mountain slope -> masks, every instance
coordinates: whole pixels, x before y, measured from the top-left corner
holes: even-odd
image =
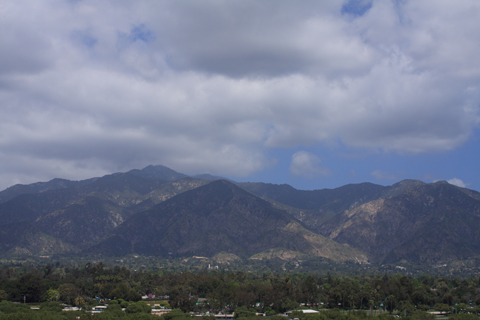
[[[135,213],[145,210],[175,195],[208,183],[208,181],[186,178],[172,182],[148,179],[128,173],[120,173],[97,178],[89,184],[74,184],[70,187],[52,189],[41,192],[20,195],[4,203],[0,203],[0,226],[9,224],[26,222],[31,223],[47,234],[83,249],[96,243],[129,217]]]
[[[18,184],[10,187],[0,192],[0,203],[6,202],[13,199],[18,196],[24,194],[35,194],[53,190],[69,188],[74,186],[78,186],[90,184],[100,179],[109,179],[109,177],[119,176],[128,174],[146,179],[153,180],[174,181],[189,177],[186,175],[175,171],[164,166],[158,165],[154,166],[150,165],[141,170],[137,169],[133,169],[126,173],[118,173],[110,175],[107,175],[101,178],[93,178],[77,181],[56,178],[46,182],[38,182],[26,185]]]
[[[12,224],[0,226],[0,255],[33,255],[37,256],[46,255],[72,253],[78,252],[78,249],[73,245],[66,243],[59,239],[48,235],[41,231],[32,223],[16,223]]]
[[[286,184],[280,185],[261,183],[252,183],[239,183],[239,186],[261,197],[271,199],[293,207],[307,210],[342,211],[358,203],[364,203],[377,198],[381,196],[386,187],[369,183],[355,184],[346,185],[335,189],[307,190],[298,190]]]
[[[48,214],[37,219],[36,224],[39,228],[50,235],[76,246],[80,248],[85,248],[96,243],[133,214],[129,210],[109,201],[96,196],[87,196],[81,200],[68,205],[61,209]]]
[[[23,194],[31,194],[40,193],[52,190],[61,189],[71,187],[79,184],[79,182],[56,178],[47,182],[39,182],[27,185],[18,184],[10,187],[0,192],[0,203],[3,203],[15,198],[16,197]]]
[[[92,252],[107,254],[122,255],[134,252],[149,255],[172,256],[186,256],[193,255],[212,256],[221,252],[226,252],[245,258],[272,248],[281,248],[318,256],[327,256],[335,260],[364,259],[361,252],[338,244],[319,235],[309,232],[295,219],[285,212],[274,208],[271,204],[225,180],[219,180],[176,196],[145,211],[134,216],[117,228],[114,236],[93,248]]]
[[[438,182],[430,184],[418,184],[412,188],[389,199],[380,199],[367,203],[338,215],[321,225],[320,230],[321,234],[341,243],[346,243],[361,249],[368,253],[373,260],[391,262],[402,260],[428,263],[475,257],[480,256],[480,201],[471,197],[459,188],[444,182]]]
[[[319,226],[324,222],[334,216],[346,210],[379,198],[385,193],[387,187],[382,186],[369,183],[353,184],[343,186],[335,189],[308,190],[298,190],[288,185],[279,185],[260,183],[240,183],[239,185],[249,191],[263,198],[271,200],[301,210],[289,210],[289,212],[311,229],[317,231]]]
[[[206,179],[195,179],[161,166],[149,166],[141,170],[134,170],[81,181],[71,181],[59,179],[27,185],[17,185],[0,192],[0,255],[21,254],[34,255],[75,252],[81,249],[86,253],[113,255],[133,253],[164,256],[214,256],[222,253],[247,258],[318,256],[338,261],[351,260],[365,261],[364,251],[372,262],[391,263],[404,260],[416,263],[427,264],[480,257],[480,193],[443,182],[427,183],[416,180],[404,180],[386,187],[369,183],[351,184],[339,188],[308,191],[297,190],[290,186],[259,183],[244,183],[236,184],[208,175],[198,175]]]

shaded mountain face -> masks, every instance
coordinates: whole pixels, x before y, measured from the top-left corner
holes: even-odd
[[[155,206],[148,210],[132,217],[117,229],[114,236],[93,248],[93,252],[120,255],[131,253],[162,256],[189,256],[194,255],[211,256],[223,252],[229,253],[246,258],[264,251],[276,248],[320,256],[323,248],[330,253],[329,257],[336,259],[353,259],[354,254],[363,259],[364,255],[360,252],[350,248],[349,250],[323,237],[311,233],[304,228],[301,223],[285,212],[275,208],[268,202],[248,192],[225,180],[220,180],[181,194]]]
[[[120,205],[127,206],[136,204],[138,197],[166,182],[161,181],[149,183],[151,181],[137,177],[120,174],[101,177],[91,184],[81,185],[75,185],[71,187],[55,189],[39,193],[29,194],[23,194],[9,201],[0,204],[0,225],[25,221],[30,222],[34,221],[41,217],[61,209],[78,201],[89,195],[92,196],[98,195],[108,200],[110,199]]]
[[[184,191],[189,190],[208,183],[207,181],[188,178],[172,182],[161,180],[150,180],[126,173],[105,176],[97,179],[93,183],[82,185],[74,185],[73,187],[51,190],[40,193],[28,194],[22,194],[11,200],[4,203],[0,203],[0,225],[10,223],[25,221],[33,221],[43,216],[62,209],[87,197],[98,197],[110,201],[118,206],[131,209],[132,213],[140,211]]]
[[[262,198],[269,199],[300,210],[283,209],[288,211],[312,230],[318,232],[321,224],[330,219],[336,215],[348,210],[377,199],[391,197],[391,196],[405,191],[417,184],[423,184],[423,182],[412,180],[405,180],[392,186],[386,187],[370,183],[352,184],[333,189],[311,190],[313,191],[298,190],[288,185],[279,185],[260,183],[240,183],[239,185]]]
[[[8,188],[0,192],[0,203],[1,203],[11,200],[20,195],[25,194],[31,194],[42,193],[48,191],[68,188],[76,186],[84,186],[95,182],[99,179],[108,180],[115,176],[130,175],[152,180],[175,181],[189,177],[187,175],[177,172],[164,166],[158,165],[156,166],[150,165],[141,170],[137,169],[133,169],[126,173],[119,173],[105,176],[101,178],[94,178],[78,181],[72,181],[64,179],[55,178],[47,182],[39,182],[27,185],[18,184]]]
[[[32,223],[23,222],[25,223],[16,223],[0,226],[0,255],[35,255],[39,256],[57,254],[74,253],[80,251],[76,247],[57,238],[51,236],[41,231]]]
[[[132,213],[126,208],[120,206],[110,201],[94,196],[87,196],[81,200],[68,205],[61,209],[40,217],[35,222],[39,229],[50,235],[72,244],[82,249],[94,244],[100,240],[115,228],[126,220]]]
[[[286,184],[280,185],[261,183],[240,183],[239,185],[249,191],[261,197],[270,199],[296,208],[309,210],[332,211],[339,212],[347,209],[357,203],[364,203],[378,198],[384,192],[385,187],[368,183],[353,185],[348,185],[334,189],[327,189],[307,191],[305,190],[298,190]]]
[[[41,192],[20,195],[4,203],[0,203],[0,226],[6,226],[21,223],[31,223],[39,230],[66,243],[70,243],[78,248],[84,249],[89,246],[95,244],[130,216],[138,212],[148,209],[156,204],[187,190],[192,189],[207,183],[207,181],[188,178],[171,182],[162,180],[156,180],[148,179],[127,173],[119,173],[98,178],[89,183],[75,183],[69,187],[55,188]]]
[[[70,187],[76,184],[78,182],[62,179],[54,179],[47,182],[41,182],[35,183],[28,185],[24,185],[18,184],[8,188],[0,192],[0,203],[8,201],[22,194],[28,194],[39,193],[51,190],[60,189]]]
[[[380,199],[367,203],[338,215],[320,226],[320,233],[338,242],[350,244],[367,252],[374,261],[394,262],[404,259],[409,261],[430,263],[478,257],[480,253],[480,201],[469,195],[459,188],[443,181],[431,184],[417,184],[413,187],[388,199]]]

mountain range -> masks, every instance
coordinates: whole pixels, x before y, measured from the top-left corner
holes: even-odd
[[[0,256],[38,256],[65,255],[124,256],[130,254],[164,257],[179,257],[227,255],[233,259],[283,259],[321,257],[335,261],[352,261],[360,263],[394,263],[402,261],[420,264],[431,264],[480,258],[480,193],[444,182],[426,183],[416,180],[404,180],[390,186],[383,186],[370,183],[350,184],[334,189],[298,190],[288,185],[277,185],[265,183],[237,183],[220,177],[208,175],[189,176],[162,166],[149,166],[141,170],[133,170],[80,181],[58,179],[26,185],[16,185],[0,192]]]

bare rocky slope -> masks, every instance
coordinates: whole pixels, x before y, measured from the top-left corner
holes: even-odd
[[[341,243],[347,243],[363,250],[368,253],[372,260],[379,262],[393,262],[403,260],[427,263],[443,262],[459,259],[479,258],[480,254],[480,201],[461,188],[451,185],[446,182],[439,182],[428,184],[418,184],[411,188],[390,198],[382,198],[345,211],[321,225],[318,232]]]

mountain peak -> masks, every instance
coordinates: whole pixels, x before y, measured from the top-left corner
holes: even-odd
[[[391,198],[395,196],[399,195],[413,188],[421,186],[427,185],[426,183],[419,180],[410,179],[406,179],[392,185],[392,186],[388,187],[386,191],[383,196],[386,198]]]

